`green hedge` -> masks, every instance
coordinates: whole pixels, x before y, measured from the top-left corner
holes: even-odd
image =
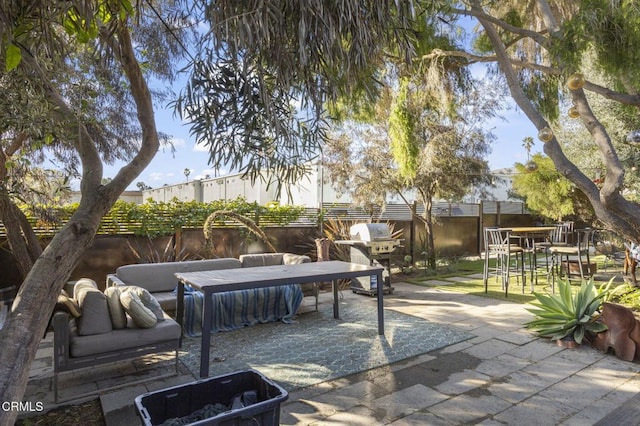
[[[301,207],[282,205],[274,203],[264,206],[254,202],[248,202],[242,198],[231,201],[213,201],[209,203],[203,203],[194,201],[182,202],[175,199],[169,202],[157,202],[152,200],[139,204],[117,201],[111,210],[102,220],[98,234],[130,234],[154,237],[173,234],[177,229],[201,228],[209,215],[216,211],[223,210],[230,210],[241,214],[252,219],[260,226],[284,226],[298,220],[303,214],[305,209]],[[31,209],[23,208],[37,234],[54,234],[66,223],[78,207],[77,203],[59,207]],[[234,221],[221,221],[219,226],[239,226]],[[0,228],[0,233],[4,234],[4,228]]]

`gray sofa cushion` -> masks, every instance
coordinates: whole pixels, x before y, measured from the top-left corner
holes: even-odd
[[[180,327],[177,322],[166,315],[164,321],[158,322],[155,327],[146,329],[137,328],[131,319],[128,320],[127,329],[114,330],[109,333],[99,335],[83,336],[78,335],[76,327],[72,327],[70,339],[70,353],[72,357],[79,357],[98,354],[143,346],[144,345],[158,343],[179,338],[181,333]]]
[[[83,314],[78,319],[78,334],[82,336],[87,335],[96,335],[112,332],[112,325],[107,302],[105,295],[101,291],[96,288],[84,287],[77,290],[77,300]]]
[[[262,253],[260,254],[245,254],[240,256],[239,259],[241,263],[243,268],[250,267],[266,266],[281,265],[283,262],[283,253]]]
[[[120,266],[116,271],[116,276],[129,285],[133,285],[142,287],[153,293],[158,292],[165,292],[172,291],[177,285],[177,281],[174,274],[178,272],[190,272],[236,268],[240,268],[241,264],[238,259],[230,258],[222,258],[218,259],[211,259],[192,261],[140,264]]]
[[[136,295],[140,300],[143,305],[153,313],[157,321],[164,321],[164,312],[161,306],[155,297],[146,289],[141,287],[135,286],[125,286],[121,288],[121,293],[130,292]]]
[[[172,291],[161,291],[153,293],[153,297],[155,297],[163,311],[172,312],[176,310],[178,306],[178,299],[176,299],[176,293]]]
[[[171,312],[177,310],[177,295],[173,290],[168,292],[154,292],[153,295],[159,303],[163,311]]]

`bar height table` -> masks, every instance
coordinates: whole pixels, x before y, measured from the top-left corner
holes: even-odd
[[[537,282],[537,277],[536,273],[537,267],[537,255],[535,243],[536,238],[541,238],[548,237],[551,232],[557,228],[554,226],[515,226],[517,227],[503,228],[497,228],[502,231],[508,231],[514,236],[518,237],[526,241],[529,241],[529,245],[528,249],[530,250],[529,257],[530,267],[530,291],[534,293],[534,274],[535,276],[535,282]],[[523,286],[523,293],[524,291],[524,284]],[[521,246],[525,246],[522,243]],[[522,247],[526,249],[528,247]]]
[[[382,274],[384,267],[363,265],[339,261],[324,261],[310,263],[216,270],[196,272],[176,273],[175,275],[178,280],[178,288],[176,317],[182,328],[184,309],[184,285],[188,285],[204,293],[200,365],[200,378],[206,378],[209,374],[210,337],[213,309],[212,294],[221,292],[242,290],[284,285],[316,282],[331,281],[334,299],[333,308],[334,318],[339,319],[338,288],[338,280],[366,276],[376,276],[378,285],[382,285]],[[377,291],[378,335],[384,335],[383,291]]]

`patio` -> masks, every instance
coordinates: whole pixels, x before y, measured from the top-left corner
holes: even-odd
[[[537,338],[523,329],[522,324],[531,317],[521,304],[452,292],[443,287],[433,288],[394,282],[395,292],[385,297],[385,308],[445,325],[470,334],[471,338],[437,350],[357,373],[291,391],[289,398],[281,407],[281,424],[389,424],[398,425],[421,424],[515,424],[527,419],[535,419],[537,424],[618,424],[640,417],[640,365],[618,360],[615,356],[602,354],[587,346],[574,350],[562,349],[549,340]],[[133,398],[141,393],[195,380],[188,368],[182,365],[179,376],[123,389],[99,397],[107,425],[139,424],[133,405]],[[61,382],[65,392],[81,395],[83,389],[104,386],[115,375],[154,374],[171,366],[169,361],[148,367],[143,360],[89,372],[68,374]],[[35,363],[25,401],[43,402],[47,409],[52,407],[50,354],[46,339]],[[344,292],[345,301],[352,303],[375,303],[373,298]],[[320,309],[331,309],[331,294],[322,294]],[[477,275],[444,279],[452,283],[464,279],[480,279]],[[327,342],[328,348],[340,343]]]

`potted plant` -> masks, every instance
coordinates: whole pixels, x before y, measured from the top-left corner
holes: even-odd
[[[531,304],[535,307],[526,309],[535,315],[535,319],[527,323],[527,327],[540,335],[557,341],[560,346],[573,347],[581,344],[587,332],[596,333],[606,330],[607,326],[598,321],[600,308],[608,293],[608,286],[603,290],[598,291],[591,279],[583,282],[578,290],[573,294],[569,281],[559,281],[559,294],[547,294],[533,293],[537,300]]]
[[[403,273],[407,275],[411,275],[413,272],[412,256],[410,255],[405,255],[404,258],[404,264],[402,268]]]

